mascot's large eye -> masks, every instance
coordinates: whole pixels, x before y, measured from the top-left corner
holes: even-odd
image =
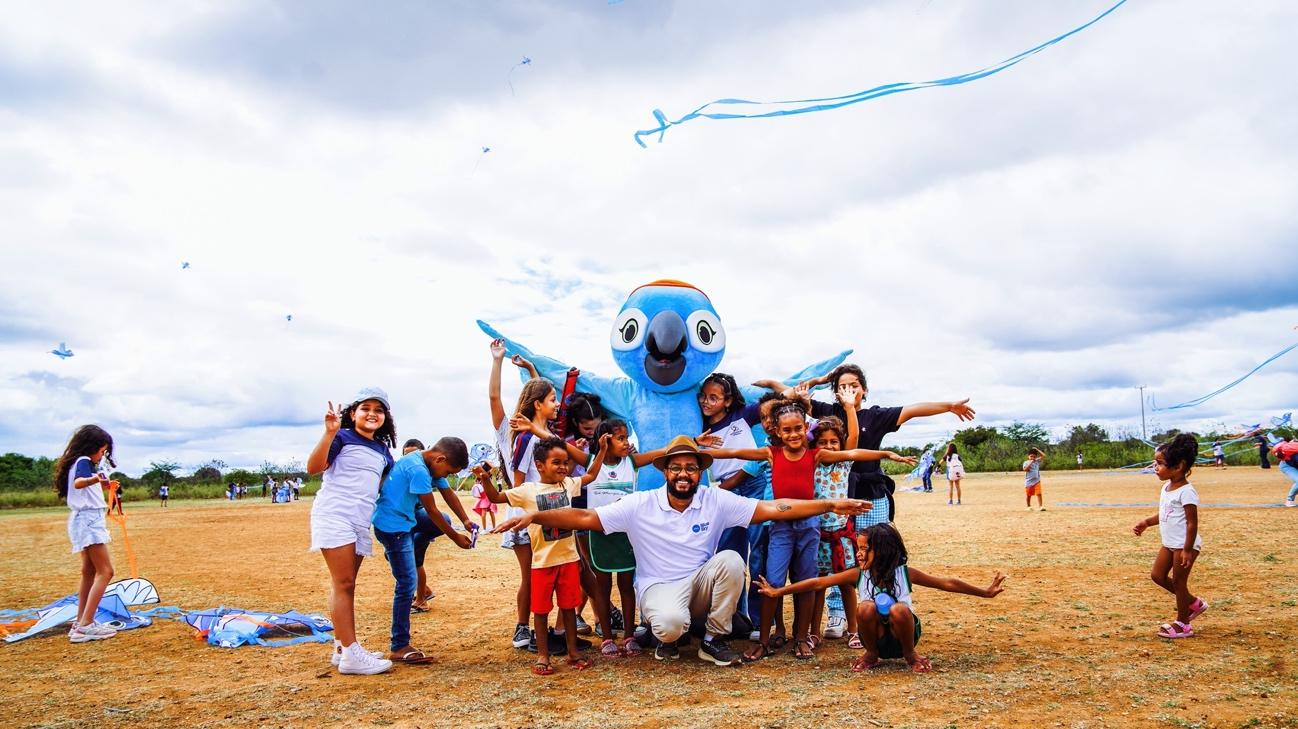
[[[687,328],[693,348],[706,353],[714,353],[722,351],[725,346],[725,334],[718,317],[715,313],[704,310],[699,310],[692,313],[687,320]]]
[[[647,317],[642,311],[636,308],[628,308],[621,312],[616,319],[611,334],[611,346],[614,350],[625,351],[637,348],[643,341],[647,324]]]

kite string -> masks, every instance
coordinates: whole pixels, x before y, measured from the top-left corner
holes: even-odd
[[[123,542],[127,558],[130,575],[133,579],[139,577],[136,558],[130,540],[120,494],[120,485],[118,481],[110,481],[108,517],[121,526],[123,537]]]
[[[1116,4],[1086,23],[1033,48],[1006,59],[997,64],[972,72],[929,81],[893,83],[842,96],[766,102],[726,98],[707,103],[675,121],[668,120],[661,110],[655,109],[653,115],[659,126],[653,129],[637,131],[634,136],[636,143],[643,147],[647,146],[640,137],[658,134],[660,144],[668,128],[699,117],[712,119],[765,118],[830,110],[893,94],[933,87],[962,84],[998,73],[1090,27],[1118,9],[1127,0],[1120,0]],[[746,105],[765,106],[778,104],[812,104],[801,108],[777,110],[751,114],[709,112],[708,108],[714,105]]]
[[[1153,408],[1153,412],[1172,410],[1193,407],[1201,404],[1238,385],[1263,368],[1298,347],[1298,342],[1283,349],[1270,357],[1239,378],[1214,391],[1200,397],[1177,404],[1159,408]]]

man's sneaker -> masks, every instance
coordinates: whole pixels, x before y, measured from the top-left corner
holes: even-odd
[[[842,638],[846,631],[846,621],[844,616],[832,615],[828,619],[826,628],[823,635],[827,639],[835,639]]]
[[[729,647],[728,643],[719,637],[709,641],[702,641],[698,650],[698,657],[719,666],[726,666],[737,665],[742,662],[739,654]]]
[[[514,648],[523,648],[528,646],[533,639],[529,628],[525,625],[519,624],[516,628],[512,638],[512,644]]]
[[[331,653],[331,665],[336,667],[340,665],[341,657],[343,655],[344,649],[340,642],[335,641],[334,649]],[[385,655],[382,652],[374,651],[367,651],[372,657],[380,659]]]
[[[679,660],[680,652],[675,643],[661,643],[654,649],[654,658],[659,661],[668,660]]]
[[[343,650],[338,667],[341,674],[370,675],[386,672],[393,666],[392,661],[382,658],[378,658],[355,643]]]
[[[576,631],[578,635],[589,635],[593,633],[591,626],[585,621],[581,615],[576,615]]]

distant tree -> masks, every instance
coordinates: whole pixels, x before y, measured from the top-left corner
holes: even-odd
[[[160,483],[170,482],[175,480],[175,472],[181,468],[180,464],[176,462],[163,460],[150,462],[148,470],[142,475],[140,480],[150,485]]]
[[[222,479],[222,472],[217,468],[211,465],[205,465],[195,469],[190,479],[196,483],[219,483]]]
[[[225,480],[247,485],[258,483],[264,480],[264,476],[260,476],[256,473],[245,469],[235,469],[228,472],[225,477]]]
[[[968,448],[974,448],[1000,437],[1000,433],[993,427],[981,426],[975,426],[970,428],[963,429],[955,433],[954,439],[961,447]]]
[[[258,471],[263,480],[268,476],[274,476],[284,470],[281,467],[274,463],[268,460],[263,462]]]
[[[1003,429],[1004,436],[1014,442],[1023,444],[1044,445],[1049,441],[1049,432],[1042,424],[1015,422]]]
[[[1087,444],[1108,442],[1110,436],[1104,428],[1094,423],[1089,423],[1084,426],[1072,426],[1066,438],[1058,444],[1066,450],[1076,450]]]

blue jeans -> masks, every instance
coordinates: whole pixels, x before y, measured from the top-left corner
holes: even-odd
[[[436,526],[428,516],[425,510],[421,509],[416,511],[415,518],[416,524],[410,533],[413,539],[414,563],[417,568],[423,566],[426,552],[431,542],[439,536],[443,536],[443,532]],[[445,512],[441,512],[442,517],[448,524],[452,523],[450,515]]]
[[[410,611],[414,598],[417,581],[413,533],[409,532],[390,533],[375,528],[374,532],[377,539],[383,545],[386,557],[396,582],[393,596],[390,646],[393,651],[408,646],[410,642]]]
[[[1293,485],[1289,491],[1286,499],[1292,502],[1298,494],[1298,469],[1290,465],[1286,462],[1282,460],[1279,464],[1279,468],[1282,473],[1293,481]]]

